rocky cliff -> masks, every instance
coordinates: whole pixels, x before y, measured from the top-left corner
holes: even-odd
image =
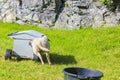
[[[97,27],[105,25],[108,26],[114,26],[119,23],[120,23],[120,0],[117,4],[115,8],[114,12],[110,11],[105,5],[101,4],[99,0],[0,0],[0,20],[4,22],[13,22],[21,24],[27,24],[40,25],[41,27],[50,28],[67,29],[80,29],[81,25],[83,27]]]

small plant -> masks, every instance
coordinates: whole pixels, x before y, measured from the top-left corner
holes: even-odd
[[[119,4],[120,4],[120,0],[100,0],[103,4],[107,6],[110,10],[114,12]]]
[[[103,4],[108,5],[112,4],[111,3],[111,0],[100,0]]]
[[[68,2],[65,2],[65,6],[68,7],[69,7],[69,6]]]

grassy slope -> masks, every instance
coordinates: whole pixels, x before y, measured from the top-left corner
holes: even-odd
[[[89,68],[102,71],[104,74],[104,78],[103,76],[102,80],[119,80],[120,78],[120,73],[119,75],[120,69],[120,27],[114,28],[102,28],[92,29],[90,28],[78,30],[51,30],[43,29],[33,26],[23,25],[13,24],[5,23],[7,24],[0,23],[0,70],[0,80],[63,80],[63,78],[64,74],[63,74],[62,70],[67,67],[80,67]],[[50,52],[51,58],[53,65],[49,65],[48,66],[47,61],[45,65],[41,65],[41,63],[35,61],[29,60],[24,60],[18,61],[15,59],[5,61],[4,59],[4,55],[7,48],[8,48],[12,49],[13,43],[13,39],[11,39],[6,35],[8,34],[17,31],[29,30],[31,29],[36,30],[45,34],[50,38],[51,50]]]

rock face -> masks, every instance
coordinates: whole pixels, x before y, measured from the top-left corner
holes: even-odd
[[[118,3],[116,7],[115,12],[111,12],[108,8],[100,3],[99,0],[0,0],[0,20],[4,22],[15,22],[21,24],[29,24],[38,25],[42,27],[49,28],[66,29],[80,29],[80,27],[97,27],[105,25],[108,26],[113,26],[119,23],[120,23],[120,2]]]

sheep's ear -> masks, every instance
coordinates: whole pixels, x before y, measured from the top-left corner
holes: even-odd
[[[41,37],[42,37],[46,35],[41,35]]]
[[[29,41],[29,44],[32,48],[32,41]]]

